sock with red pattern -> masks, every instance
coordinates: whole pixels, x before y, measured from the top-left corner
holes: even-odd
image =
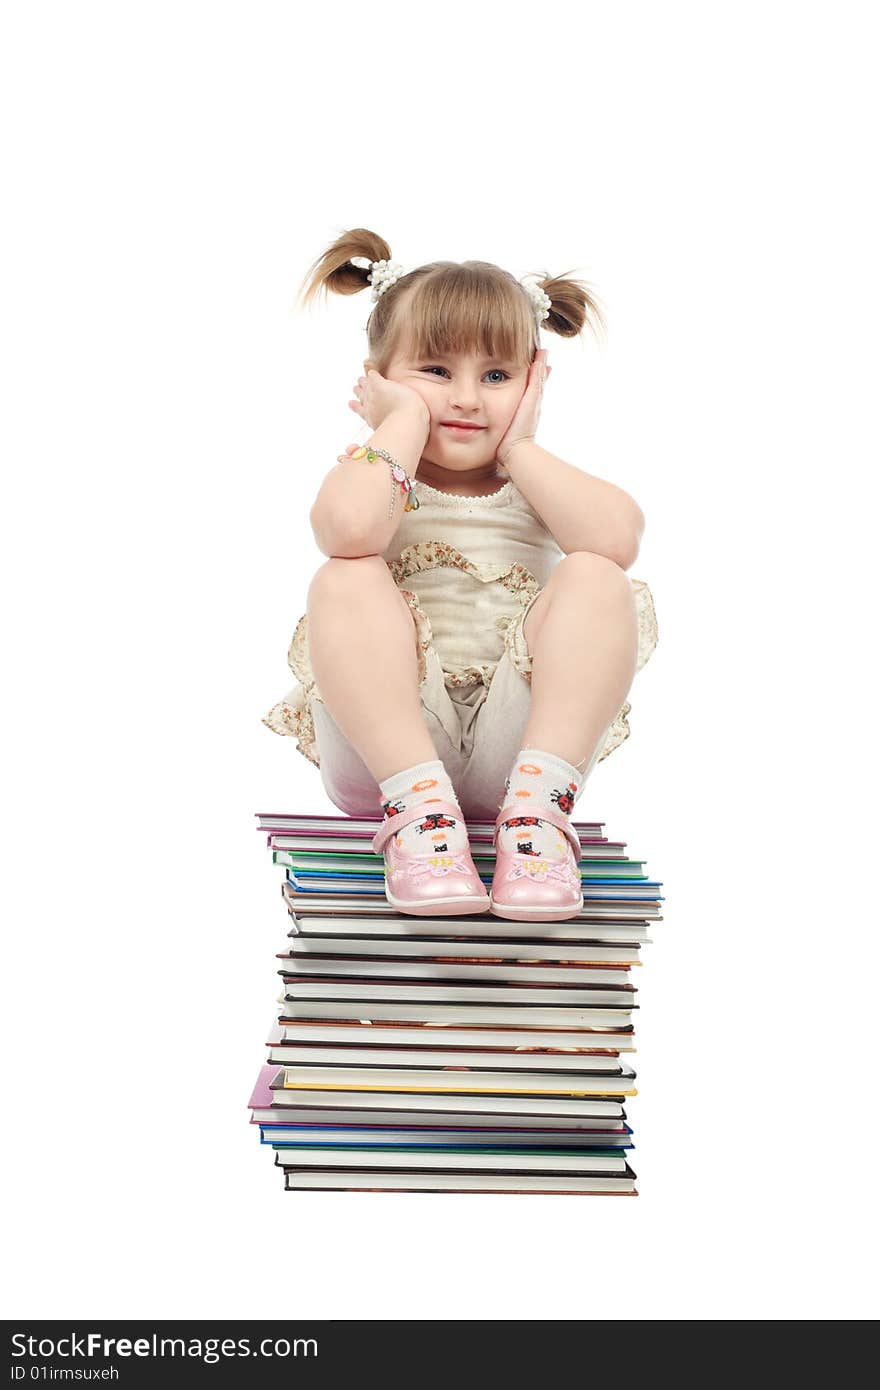
[[[541,819],[541,806],[549,807],[570,818],[584,780],[583,774],[563,759],[538,749],[522,749],[515,759],[505,786],[503,805],[513,804],[522,806],[521,814],[508,816],[499,832],[498,847],[506,851],[558,859],[565,858],[568,842],[559,827]]]
[[[460,814],[456,817],[432,810],[432,802],[447,801],[458,807],[458,800],[450,779],[441,760],[434,760],[406,769],[380,782],[383,815],[385,820],[424,802],[425,816],[402,828],[396,837],[399,844],[408,853],[454,853],[468,847],[469,839],[464,820]]]

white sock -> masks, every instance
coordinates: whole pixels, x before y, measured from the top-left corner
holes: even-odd
[[[446,801],[458,806],[458,800],[450,779],[441,760],[432,760],[406,769],[380,782],[383,815],[386,820],[416,805],[425,804],[425,816],[404,827],[396,837],[399,844],[409,853],[456,853],[470,844],[464,818],[433,812],[431,802]]]
[[[535,748],[522,749],[515,759],[505,786],[504,804],[522,805],[522,815],[512,815],[502,823],[498,839],[498,847],[508,852],[522,853],[553,859],[565,858],[568,842],[560,828],[540,818],[542,806],[549,807],[570,818],[576,800],[584,781],[583,774],[563,759]]]

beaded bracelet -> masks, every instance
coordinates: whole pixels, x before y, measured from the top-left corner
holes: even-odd
[[[415,494],[415,482],[386,450],[352,444],[347,447],[345,455],[339,456],[337,461],[342,462],[364,459],[370,464],[380,457],[389,463],[392,479],[391,500],[388,516],[390,520],[393,516],[395,497],[395,483],[403,488],[405,495],[404,511],[413,511],[419,509],[419,501]]]

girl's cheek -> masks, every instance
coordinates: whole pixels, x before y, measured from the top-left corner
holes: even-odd
[[[414,391],[419,395],[431,411],[431,395],[430,390],[425,389],[421,381],[414,381],[410,380],[409,384]]]

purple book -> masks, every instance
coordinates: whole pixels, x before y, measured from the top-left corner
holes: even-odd
[[[249,1108],[269,1108],[273,1103],[274,1097],[271,1088],[271,1084],[284,1069],[276,1063],[262,1065],[254,1089],[248,1104]]]

